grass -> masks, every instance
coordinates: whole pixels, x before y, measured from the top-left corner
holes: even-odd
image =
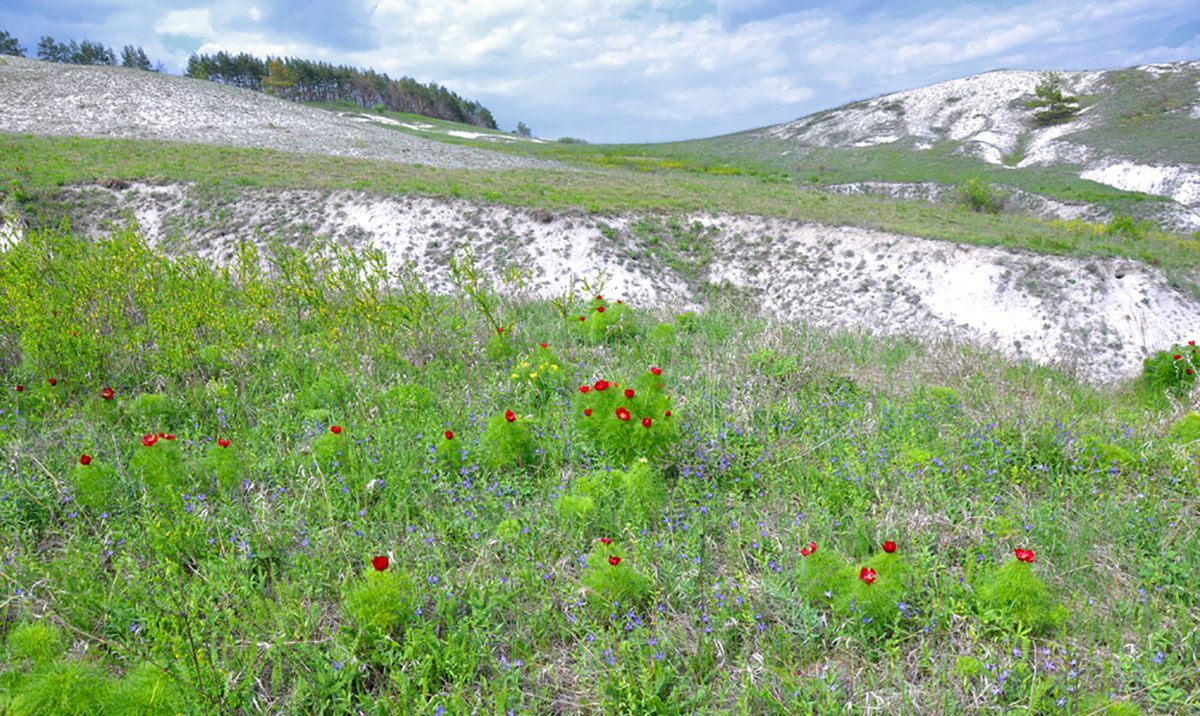
[[[716,176],[668,169],[652,172],[619,170],[517,170],[505,172],[445,169],[380,161],[240,148],[130,140],[64,138],[0,134],[7,156],[0,168],[0,183],[16,187],[33,217],[41,205],[52,205],[60,186],[106,179],[197,182],[233,199],[245,188],[353,189],[385,195],[411,194],[462,199],[560,211],[580,210],[601,214],[636,212],[683,214],[694,212],[732,212],[861,227],[935,239],[1072,256],[1124,256],[1173,270],[1192,271],[1200,262],[1200,240],[1151,231],[1136,241],[1121,235],[1023,217],[977,214],[957,207],[824,194],[784,180],[748,175]]]
[[[1183,408],[1132,383],[1105,391],[986,352],[773,323],[731,298],[697,314],[669,315],[625,304],[619,336],[594,344],[570,317],[604,304],[582,296],[565,305],[511,300],[521,286],[473,281],[469,262],[458,273],[474,300],[432,296],[411,278],[393,291],[372,255],[288,251],[261,257],[249,246],[228,272],[155,253],[131,232],[87,243],[65,231],[44,229],[0,256],[0,541],[5,549],[0,708],[19,713],[168,713],[815,713],[875,709],[896,713],[1102,713],[1107,707],[1181,714],[1200,708],[1195,576],[1200,563],[1200,453],[1168,435]],[[602,379],[666,388],[675,421],[637,480],[663,504],[650,521],[626,501],[565,513],[560,501],[615,465],[589,441],[577,386]],[[1011,621],[990,595],[1016,547],[1037,553],[1020,581],[1071,619]],[[829,588],[857,590],[878,620],[847,602],[804,592],[803,544],[844,557],[853,574],[827,573]],[[491,437],[508,429],[533,438],[536,457],[508,463]],[[513,368],[540,351],[551,351],[559,372],[535,382]],[[436,459],[447,429],[462,443],[462,468],[451,471]],[[584,584],[598,584],[637,601],[616,606]],[[374,572],[372,557],[390,553],[388,572]],[[857,576],[868,563],[880,582],[866,586]],[[885,539],[899,543],[897,555],[880,554]],[[142,436],[165,433],[148,448]]]

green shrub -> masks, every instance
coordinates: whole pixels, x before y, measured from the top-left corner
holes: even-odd
[[[543,404],[557,389],[565,384],[566,373],[562,368],[562,364],[555,352],[543,343],[530,354],[521,358],[513,367],[509,378],[519,387],[532,394],[538,404]]]
[[[1003,198],[989,183],[980,181],[976,178],[972,178],[959,186],[957,192],[958,203],[973,211],[979,213],[999,213],[1003,203]]]
[[[1168,432],[1168,436],[1174,441],[1180,444],[1187,445],[1200,441],[1200,413],[1191,413],[1172,425]]]
[[[150,663],[143,663],[128,671],[125,675],[114,687],[110,702],[110,711],[115,714],[126,714],[138,716],[172,716],[186,711],[187,703],[177,684],[166,672]]]
[[[348,430],[338,425],[331,425],[328,430],[317,436],[312,443],[313,453],[322,470],[332,472],[337,468],[347,467],[352,468],[355,463],[355,453],[353,449],[353,443],[349,435]]]
[[[186,476],[182,456],[173,434],[147,434],[142,439],[142,445],[136,449],[129,465],[130,473],[140,480],[149,497],[153,500],[165,504],[173,503],[185,481]]]
[[[166,395],[155,393],[143,393],[124,405],[125,411],[134,422],[135,426],[144,429],[169,424],[174,410],[170,400]]]
[[[588,556],[588,563],[582,578],[590,603],[605,610],[617,607],[630,608],[641,606],[649,599],[654,587],[653,579],[636,570],[633,566],[630,552],[614,541],[608,544],[598,540]]]
[[[906,560],[898,553],[890,554],[881,551],[856,570],[849,569],[849,585],[845,587],[837,605],[840,612],[853,618],[861,618],[862,623],[877,628],[886,628],[894,625],[904,615],[908,608],[906,597],[910,590],[911,569]]]
[[[851,584],[852,570],[844,558],[833,550],[821,547],[815,542],[811,542],[801,549],[800,559],[796,563],[793,574],[801,594],[814,606],[829,606],[839,600]]]
[[[62,655],[66,648],[63,637],[59,629],[41,620],[21,624],[13,628],[8,635],[7,642],[9,657],[14,663],[27,662],[31,665],[36,666],[48,663]]]
[[[504,414],[495,415],[488,420],[483,438],[484,449],[488,465],[495,469],[502,469],[508,467],[521,467],[533,464],[535,457],[535,444],[528,420],[508,409]]]
[[[602,452],[611,464],[629,464],[638,458],[657,459],[663,456],[677,439],[677,417],[673,414],[660,369],[653,367],[632,382],[623,385],[600,379],[591,385],[580,386],[576,394],[576,424],[586,443],[594,449]]]
[[[1200,354],[1193,340],[1186,345],[1177,344],[1166,350],[1161,350],[1144,359],[1143,379],[1146,386],[1154,393],[1168,393],[1180,398],[1187,396],[1195,385],[1197,372],[1200,368]]]
[[[437,442],[434,449],[434,453],[438,468],[449,474],[457,473],[463,464],[463,453],[465,446],[462,440],[452,431],[446,430]]]
[[[1002,629],[1016,625],[1027,630],[1039,631],[1056,626],[1066,618],[1065,610],[1055,605],[1047,586],[1035,572],[1032,563],[1014,558],[984,577],[975,591],[975,604],[980,617]]]
[[[36,669],[25,679],[21,681],[8,706],[8,713],[12,716],[92,716],[103,712],[110,690],[110,685],[103,670],[86,662],[71,660],[48,663]]]
[[[344,409],[354,396],[354,383],[349,378],[339,371],[331,368],[326,370],[311,384],[298,394],[296,401],[296,407],[301,410],[336,409]]]
[[[658,521],[666,502],[666,492],[662,480],[652,465],[645,461],[637,461],[627,470],[598,470],[581,477],[569,492],[559,497],[557,507],[559,514],[577,529],[610,534],[619,532],[626,524],[639,529],[650,527]]]
[[[246,471],[246,462],[247,458],[240,447],[233,445],[231,441],[221,437],[218,442],[210,446],[203,461],[203,466],[205,473],[213,478],[216,484],[221,490],[228,491],[240,487]]]
[[[368,634],[385,634],[397,639],[406,625],[414,618],[417,598],[414,582],[406,572],[393,564],[383,571],[368,567],[366,572],[345,589],[343,603],[346,615],[354,625]]]
[[[1081,700],[1078,713],[1090,716],[1142,716],[1143,710],[1135,703],[1128,701],[1114,701],[1110,697],[1102,695],[1091,695]]]
[[[595,344],[619,342],[636,335],[636,328],[632,312],[622,301],[609,301],[598,295],[586,303],[584,309],[578,314],[567,319],[569,329],[587,343]]]
[[[68,480],[71,484],[74,502],[82,508],[95,512],[101,512],[113,505],[117,498],[120,485],[119,475],[111,465],[98,464],[91,460],[90,464],[77,463],[68,474]]]
[[[485,347],[486,354],[491,361],[496,362],[501,362],[513,356],[516,352],[516,348],[512,339],[512,327],[499,326],[496,330],[490,337]]]

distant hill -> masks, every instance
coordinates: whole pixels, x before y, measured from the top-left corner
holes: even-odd
[[[1079,97],[1080,112],[1065,121],[1040,127],[1034,118],[1035,110],[1027,106],[1043,72],[1000,70],[877,97],[812,114],[787,123],[686,144],[735,159],[750,159],[823,186],[856,185],[846,189],[913,194],[915,184],[927,184],[925,191],[936,193],[934,185],[955,185],[971,177],[1068,202],[1093,203],[1157,220],[1177,230],[1200,230],[1200,61],[1148,65],[1110,71],[1058,72],[1065,93]]]

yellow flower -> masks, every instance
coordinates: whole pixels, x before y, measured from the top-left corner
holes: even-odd
[[[518,374],[514,373],[509,376],[513,379],[515,379],[519,378]]]
[[[529,376],[531,378],[529,379],[534,379],[537,377],[538,373],[535,371],[536,372],[531,372]]]

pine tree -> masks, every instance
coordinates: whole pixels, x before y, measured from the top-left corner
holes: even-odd
[[[1078,97],[1063,95],[1062,78],[1055,73],[1044,73],[1035,87],[1036,99],[1025,102],[1025,107],[1033,109],[1041,109],[1034,114],[1035,123],[1046,126],[1058,123],[1070,118],[1080,111],[1079,101]]]
[[[21,47],[17,39],[6,31],[0,30],[0,55],[9,55],[25,57],[25,49]]]
[[[136,47],[129,45],[123,47],[121,54],[121,65],[125,67],[130,67],[149,71],[153,69],[151,63],[141,47]]]

